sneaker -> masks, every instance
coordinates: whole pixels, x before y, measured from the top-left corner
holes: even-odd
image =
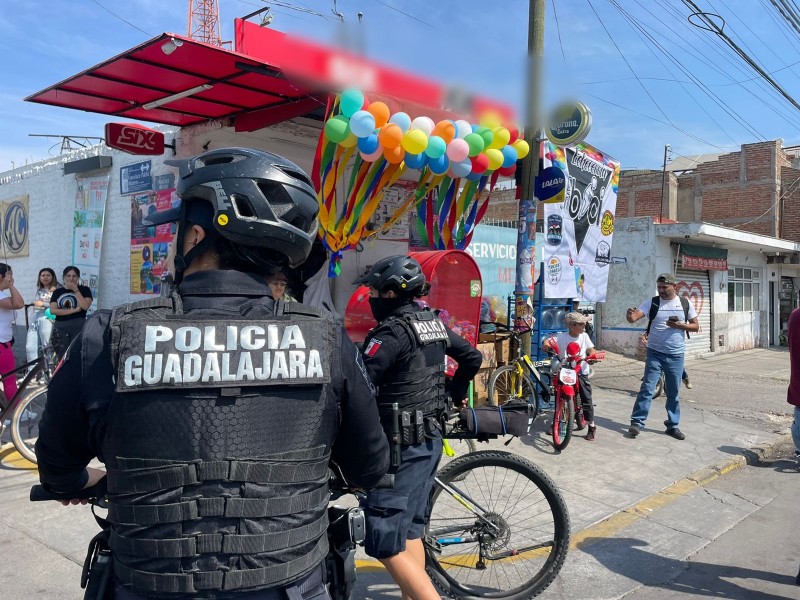
[[[595,439],[596,426],[589,426],[587,435],[585,437],[586,440],[590,441],[594,441]]]
[[[684,384],[687,389],[692,389],[693,387],[689,379],[687,378],[686,378],[682,380]]]
[[[685,435],[676,427],[674,428],[670,428],[666,430],[666,434],[678,440],[683,440],[685,439]]]
[[[628,432],[634,438],[638,436],[641,431],[641,427],[640,426],[636,424],[632,424],[629,428]]]

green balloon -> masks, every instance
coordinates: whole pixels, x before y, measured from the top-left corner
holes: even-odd
[[[466,135],[464,139],[467,143],[469,147],[469,157],[474,157],[481,153],[485,147],[485,143],[483,139],[480,134],[474,132]]]
[[[325,124],[324,129],[326,135],[331,142],[338,144],[345,140],[348,136],[350,132],[349,119],[342,115],[338,115],[328,120]]]
[[[424,152],[429,158],[439,158],[445,154],[446,150],[446,143],[443,138],[436,136],[431,136],[428,141],[428,144]]]
[[[476,133],[480,135],[483,140],[484,144],[484,148],[488,148],[491,144],[493,140],[494,136],[493,131],[485,127],[480,127]]]

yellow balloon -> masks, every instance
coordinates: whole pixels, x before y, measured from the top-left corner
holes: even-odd
[[[529,144],[523,139],[517,139],[511,146],[517,151],[518,159],[521,159],[528,155],[530,150]]]
[[[488,157],[489,161],[488,169],[493,171],[497,169],[503,164],[504,157],[500,149],[492,148],[484,151],[485,155]]]
[[[504,127],[500,126],[493,129],[493,138],[492,142],[489,146],[490,149],[496,148],[497,149],[501,149],[507,145],[510,139],[510,132]]]
[[[404,134],[401,144],[404,150],[412,154],[420,154],[428,147],[428,137],[424,132],[418,129],[412,129]]]
[[[486,127],[493,130],[496,128],[501,126],[501,119],[496,113],[492,112],[485,113],[480,119],[479,125]]]
[[[340,145],[346,148],[350,148],[355,146],[358,142],[358,138],[351,132],[349,132],[348,136],[340,142]]]

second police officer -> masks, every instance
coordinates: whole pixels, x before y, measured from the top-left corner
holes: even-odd
[[[263,274],[304,262],[316,235],[318,206],[311,182],[298,166],[280,157],[260,150],[233,148],[210,151],[179,163],[177,191],[183,202],[175,211],[157,215],[150,224],[174,221],[178,223],[174,256],[177,290],[168,296],[101,311],[89,320],[52,380],[36,448],[42,486],[66,499],[98,482],[106,473],[86,466],[96,456],[106,465],[109,497],[107,540],[113,553],[113,597],[117,600],[148,598],[204,598],[246,600],[321,600],[328,597],[321,574],[327,549],[328,462],[335,460],[351,486],[369,488],[377,483],[389,467],[388,446],[359,351],[329,315],[309,306],[272,300]]]
[[[441,416],[447,405],[445,382],[446,355],[458,361],[458,368],[449,386],[449,395],[458,406],[466,396],[470,382],[479,370],[482,360],[480,352],[446,326],[435,313],[418,305],[414,300],[427,294],[429,287],[419,263],[408,256],[391,256],[378,261],[365,275],[353,281],[370,287],[369,305],[378,324],[364,340],[363,355],[368,374],[378,388],[378,405],[383,425],[390,439],[399,434],[403,445],[392,450],[392,469],[395,474],[393,490],[379,489],[368,492],[365,507],[367,530],[365,545],[367,554],[381,561],[402,590],[404,598],[419,600],[439,600],[439,596],[425,572],[425,559],[422,537],[430,512],[430,498],[435,474],[442,453]]]

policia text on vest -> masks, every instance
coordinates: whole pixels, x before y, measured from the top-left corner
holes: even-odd
[[[330,382],[329,346],[325,328],[313,327],[311,320],[296,320],[291,325],[285,322],[221,321],[202,322],[174,319],[156,324],[134,321],[124,322],[121,327],[117,388],[119,392],[170,387],[193,387],[197,385],[238,386],[279,384],[320,384]]]

